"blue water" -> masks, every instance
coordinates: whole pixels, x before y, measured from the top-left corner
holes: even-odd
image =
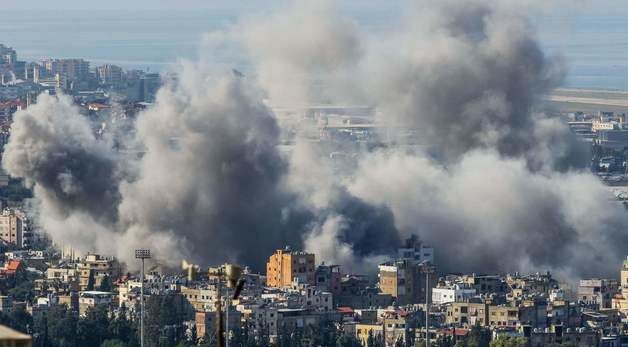
[[[95,64],[108,63],[118,64],[126,68],[137,68],[158,71],[164,69],[179,58],[196,59],[200,42],[204,33],[224,28],[235,22],[239,14],[227,11],[205,11],[188,11],[170,12],[104,11],[96,12],[4,11],[0,23],[0,42],[15,47],[21,59],[32,61],[47,57],[86,58]],[[534,17],[542,45],[547,54],[564,56],[568,64],[569,72],[564,85],[570,87],[616,89],[628,90],[628,6],[599,6],[595,8],[560,9]],[[348,6],[343,9],[369,30],[378,30],[387,26],[396,18],[399,8],[393,5],[385,8],[379,2],[376,6]]]
[[[563,14],[546,16],[538,20],[538,33],[544,50],[549,54],[563,56],[566,60],[568,68],[568,75],[565,82],[565,86],[583,88],[599,88],[628,90],[628,20],[627,2],[623,7],[598,8],[597,11],[572,13],[568,12]]]

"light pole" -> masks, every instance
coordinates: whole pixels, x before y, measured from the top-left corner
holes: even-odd
[[[426,276],[425,287],[425,327],[426,335],[425,343],[426,347],[429,347],[430,344],[429,329],[429,276],[435,272],[435,267],[428,262],[422,262],[422,272],[424,272]]]
[[[136,249],[135,252],[135,259],[141,259],[142,267],[140,277],[141,282],[140,291],[140,311],[141,309],[140,316],[140,346],[144,347],[144,281],[145,259],[151,258],[150,249]]]

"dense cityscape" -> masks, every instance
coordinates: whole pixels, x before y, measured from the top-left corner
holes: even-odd
[[[539,50],[532,37],[504,42],[483,16],[481,29],[463,26],[463,30],[479,30],[484,37],[459,34],[448,21],[437,22],[464,53],[459,58],[425,59],[376,88],[378,101],[343,103],[326,94],[336,87],[345,88],[343,69],[360,74],[336,60],[357,58],[330,48],[330,58],[313,37],[315,53],[330,66],[303,67],[282,55],[263,51],[268,42],[254,42],[263,59],[292,66],[285,71],[260,62],[257,75],[229,66],[223,78],[199,64],[160,72],[93,63],[84,58],[48,58],[26,62],[9,42],[0,43],[0,203],[0,346],[74,347],[197,346],[228,347],[447,347],[628,346],[628,249],[625,244],[628,213],[628,93],[616,91],[557,88],[551,59],[541,53],[518,57]],[[321,41],[342,30],[356,36],[351,26],[331,14]],[[251,33],[279,35],[289,47],[279,16]],[[303,70],[319,79],[278,84],[263,69],[297,80]],[[420,79],[406,77],[420,69]],[[333,77],[316,76],[323,69]],[[465,81],[478,90],[467,92]],[[351,40],[343,38],[342,46],[351,46]],[[350,80],[368,85],[366,78]]]

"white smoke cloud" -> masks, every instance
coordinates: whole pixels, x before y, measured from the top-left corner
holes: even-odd
[[[424,239],[436,247],[437,262],[445,268],[465,271],[555,270],[563,273],[596,275],[601,271],[612,273],[627,238],[623,229],[628,222],[628,217],[623,206],[610,198],[608,189],[588,172],[546,173],[531,172],[523,159],[505,159],[493,151],[474,151],[467,154],[460,162],[448,167],[419,155],[407,155],[394,152],[377,152],[365,159],[349,188],[351,193],[373,204],[386,204],[393,212],[399,230],[417,230]]]

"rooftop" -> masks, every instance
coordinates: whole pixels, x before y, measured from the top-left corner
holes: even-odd
[[[12,329],[3,325],[0,325],[0,341],[13,341],[17,340],[24,341],[29,341],[31,340],[31,336],[22,333]]]

